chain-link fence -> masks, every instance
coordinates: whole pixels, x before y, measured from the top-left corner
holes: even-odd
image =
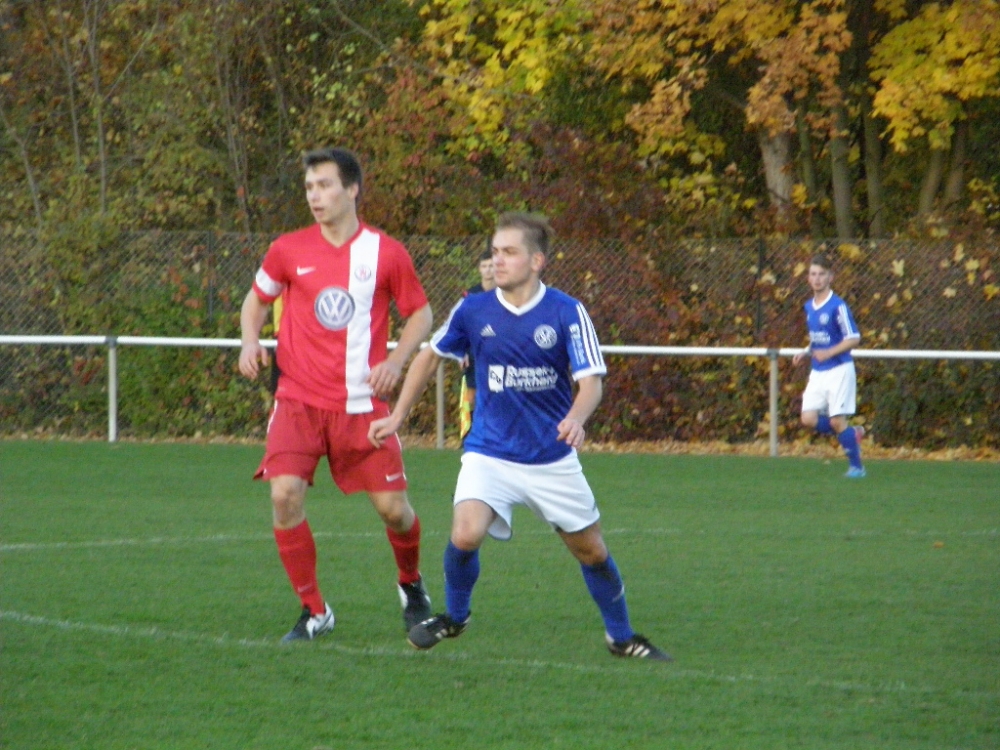
[[[863,333],[863,348],[1000,350],[1000,250],[994,245],[972,247],[954,243],[866,242],[862,244],[733,239],[641,245],[618,241],[556,242],[544,280],[585,301],[604,344],[791,347],[806,343],[802,304],[810,294],[805,279],[811,255],[825,250],[836,262],[835,290],[849,302]],[[222,233],[120,233],[92,243],[42,243],[27,237],[0,237],[0,334],[100,334],[185,337],[238,337],[238,312],[270,237]],[[702,357],[683,361],[612,357],[604,402],[590,430],[599,439],[755,439],[766,416],[767,363]],[[260,437],[269,400],[260,386],[243,381],[236,371],[237,352],[161,348],[120,352],[121,435],[224,435]],[[997,445],[1000,393],[997,369],[988,363],[866,361],[859,365],[861,399],[859,419],[874,422],[881,440],[893,443]],[[106,427],[105,351],[99,347],[4,347],[0,376],[0,434],[27,432],[98,433]],[[477,260],[489,241],[485,238],[404,237],[439,322],[477,277]],[[797,430],[797,400],[806,373],[782,361],[782,432]],[[431,432],[430,410],[418,411],[411,430]]]

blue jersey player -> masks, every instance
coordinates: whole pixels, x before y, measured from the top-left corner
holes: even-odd
[[[864,427],[851,427],[847,420],[856,411],[856,374],[853,358],[849,352],[860,342],[860,333],[848,306],[831,288],[833,277],[830,261],[824,256],[818,254],[811,261],[807,277],[814,296],[804,304],[810,341],[808,349],[795,355],[792,362],[797,365],[809,357],[812,367],[803,396],[801,418],[802,424],[823,434],[835,434],[849,461],[848,478],[860,478],[866,475],[861,459],[860,441],[864,434]]]
[[[606,644],[613,655],[667,661],[672,658],[631,628],[622,579],[602,535],[594,496],[583,474],[576,450],[584,443],[584,424],[600,403],[606,369],[592,322],[582,304],[558,290],[546,287],[540,279],[553,232],[545,218],[534,214],[512,213],[501,215],[493,240],[492,253],[496,291],[465,297],[412,363],[391,416],[371,423],[369,438],[377,445],[395,433],[433,375],[442,356],[458,361],[471,351],[476,370],[476,416],[467,435],[454,497],[452,533],[444,555],[446,611],[412,627],[407,638],[418,649],[430,649],[443,639],[460,636],[469,622],[473,589],[480,572],[479,550],[487,535],[503,541],[511,538],[513,507],[524,504],[553,528],[580,564],[584,580],[604,620]]]

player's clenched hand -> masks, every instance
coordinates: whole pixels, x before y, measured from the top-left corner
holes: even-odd
[[[585,431],[582,423],[575,419],[567,417],[561,421],[557,427],[558,431],[558,439],[566,443],[574,448],[580,448],[584,441],[585,435]]]
[[[368,382],[377,397],[384,399],[389,397],[400,380],[402,373],[402,368],[389,360],[386,360],[373,367],[368,378]]]
[[[390,416],[372,421],[369,426],[368,439],[375,447],[380,448],[387,438],[395,434],[399,426],[399,421],[391,415]]]
[[[239,369],[242,374],[250,379],[255,379],[259,372],[260,365],[267,366],[270,359],[268,351],[258,343],[254,344],[247,343],[242,345],[239,360]]]

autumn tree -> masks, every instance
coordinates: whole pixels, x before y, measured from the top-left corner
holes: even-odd
[[[294,134],[310,132],[305,113],[332,101],[314,97],[330,93],[316,82],[349,64],[366,69],[383,51],[350,25],[337,4],[318,4],[304,0],[263,0],[253,3],[223,0],[150,3],[145,0],[56,0],[44,3],[0,3],[0,127],[6,148],[0,155],[0,170],[11,177],[9,194],[0,205],[0,225],[23,226],[25,216],[34,216],[37,229],[68,217],[86,220],[105,214],[118,226],[258,230],[303,220],[298,148],[318,146],[332,134],[316,127],[308,144]],[[415,33],[416,15],[402,0],[398,3],[369,1],[350,3],[353,16],[382,23],[386,33]]]
[[[797,132],[819,133],[831,142],[831,171],[836,174],[848,151],[838,143],[844,125],[836,114],[844,99],[840,80],[840,57],[850,42],[843,1],[702,0],[667,2],[640,2],[628,7],[611,0],[593,0],[594,42],[591,52],[593,63],[605,71],[609,79],[627,87],[644,86],[650,93],[635,105],[627,121],[639,134],[644,152],[663,155],[691,152],[701,164],[706,155],[701,144],[711,143],[716,170],[725,156],[727,135],[701,132],[696,126],[695,106],[698,92],[706,92],[717,106],[732,107],[742,112],[745,127],[756,134],[768,201],[782,215],[792,204],[796,156]],[[814,164],[806,163],[812,203],[818,201]],[[835,189],[835,198],[849,206],[849,198]]]
[[[25,183],[38,207],[38,229],[45,229],[55,224],[104,217],[117,224],[148,221],[135,194],[136,185],[142,190],[148,134],[158,131],[148,118],[158,104],[156,72],[158,53],[166,43],[164,18],[146,2],[121,0],[61,0],[49,3],[7,5],[4,19],[7,32],[0,65],[0,96],[5,122],[22,147]],[[19,225],[24,193],[14,190],[0,221]],[[193,176],[173,166],[174,179]]]
[[[620,3],[616,0],[574,0],[570,2],[468,3],[461,0],[437,0],[422,7],[427,20],[425,42],[431,56],[443,65],[445,87],[470,113],[467,142],[470,150],[484,143],[509,150],[512,132],[547,115],[546,105],[561,71],[572,70],[578,77],[597,70],[619,91],[616,101],[604,102],[607,130],[628,141],[623,125],[636,133],[636,163],[646,163],[668,181],[673,194],[687,194],[689,209],[704,212],[706,205],[725,205],[738,210],[742,199],[725,186],[727,143],[732,136],[700,128],[698,107],[724,106],[740,110],[745,126],[755,133],[765,177],[766,195],[780,214],[791,206],[796,127],[803,124],[837,135],[834,106],[843,100],[838,83],[839,55],[849,43],[842,0],[816,0],[810,3],[751,0]],[[805,109],[810,103],[820,108],[818,115]],[[631,107],[620,113],[621,102],[631,102]],[[796,120],[797,105],[806,115]]]
[[[538,1],[510,3],[436,0],[422,5],[426,50],[443,71],[442,86],[470,115],[460,142],[470,151],[484,147],[501,151],[510,165],[519,159],[514,134],[551,118],[554,88],[564,70],[581,79],[595,70],[619,93],[613,102],[587,96],[587,104],[600,106],[607,134],[628,142],[623,125],[635,132],[637,162],[657,170],[675,194],[689,197],[684,209],[702,213],[709,204],[739,211],[756,198],[766,199],[785,231],[796,231],[796,209],[811,217],[813,233],[824,232],[822,217],[830,213],[837,237],[883,236],[905,219],[905,195],[885,199],[886,166],[913,168],[916,162],[887,161],[886,136],[909,129],[906,118],[889,111],[886,103],[917,92],[937,75],[954,103],[990,96],[989,84],[994,85],[996,2],[956,2],[945,5],[894,0],[669,0],[578,0],[557,4]],[[946,204],[963,182],[959,168],[969,118],[951,114],[957,128]],[[756,195],[736,195],[723,179],[734,165],[751,180],[759,169],[763,190]],[[740,134],[711,115],[723,108],[739,114],[737,128],[755,138],[757,158],[749,161]],[[928,117],[933,97],[924,106],[908,106],[908,117]],[[930,186],[942,153],[933,155],[924,184]],[[929,24],[938,26],[936,38],[915,33]],[[894,61],[894,74],[885,74],[883,60]],[[909,70],[909,90],[900,82]]]
[[[550,168],[557,144],[569,163],[576,159],[568,143],[612,159],[605,199],[615,203],[629,179],[660,200],[659,223],[680,233],[723,234],[773,231],[826,233],[828,219],[839,236],[881,236],[899,228],[906,214],[959,205],[963,186],[976,185],[972,206],[990,206],[998,109],[998,0],[634,0],[477,0],[238,1],[58,0],[42,3],[0,1],[0,166],[4,187],[0,226],[41,229],[61,220],[106,216],[115,226],[273,230],[303,221],[298,156],[303,149],[333,142],[348,143],[370,160],[376,178],[367,208],[394,230],[443,226],[427,217],[447,213],[449,232],[486,223],[483,205],[520,192],[570,205],[571,181],[589,178]],[[634,231],[658,220],[634,212]]]
[[[873,102],[874,112],[887,120],[887,132],[893,148],[899,153],[905,153],[915,146],[927,148],[930,156],[920,191],[918,213],[922,215],[931,212],[943,184],[942,206],[947,207],[959,201],[964,182],[970,126],[970,105],[978,100],[1000,97],[1000,5],[994,0],[956,0],[951,3],[924,3],[912,17],[904,20],[887,33],[873,52],[870,62],[871,76],[878,86]],[[895,15],[904,19],[905,5],[896,2]]]

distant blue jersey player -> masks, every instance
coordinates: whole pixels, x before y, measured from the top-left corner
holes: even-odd
[[[808,349],[795,355],[793,363],[797,365],[809,357],[812,367],[803,397],[801,418],[803,425],[815,429],[822,434],[835,434],[849,461],[848,478],[860,478],[866,475],[861,459],[860,441],[864,434],[864,427],[850,427],[847,419],[856,412],[856,371],[850,351],[860,342],[860,334],[848,305],[831,290],[833,274],[829,260],[821,255],[813,258],[810,265],[808,280],[814,296],[804,304],[810,341]]]
[[[523,504],[551,526],[580,564],[583,577],[604,621],[606,644],[612,655],[670,661],[671,657],[632,630],[621,575],[603,540],[595,498],[583,474],[576,450],[584,443],[584,424],[600,403],[605,366],[594,327],[582,303],[540,281],[553,231],[543,216],[512,212],[501,217],[492,244],[496,292],[472,295],[456,305],[447,321],[412,362],[391,416],[372,423],[368,436],[376,446],[394,434],[430,380],[442,356],[460,361],[471,352],[476,367],[476,415],[466,439],[455,493],[451,536],[444,555],[446,611],[411,628],[408,637],[414,648],[428,649],[465,631],[470,617],[472,592],[480,572],[479,549],[488,535],[504,541],[512,536],[513,508]]]

